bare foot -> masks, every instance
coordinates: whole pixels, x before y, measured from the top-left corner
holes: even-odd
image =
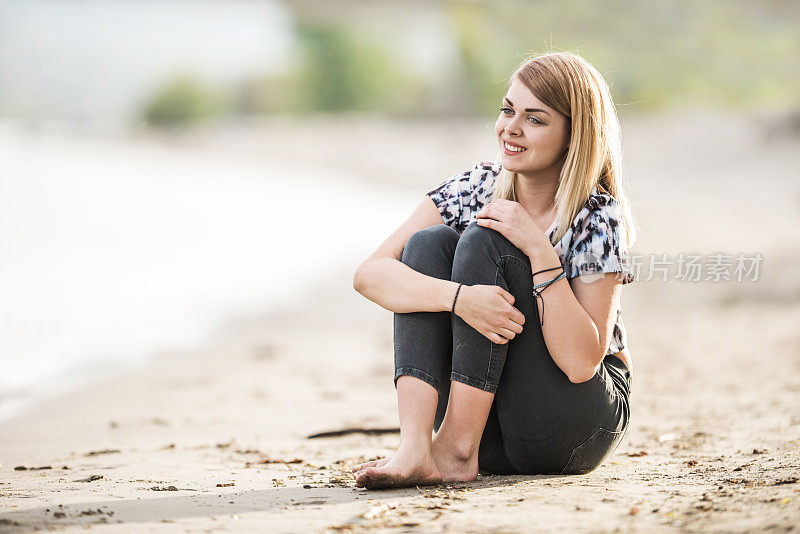
[[[429,450],[425,451],[411,446],[405,447],[401,446],[395,454],[385,464],[378,466],[368,466],[355,473],[355,486],[364,487],[370,489],[397,488],[418,485],[434,485],[442,482],[442,477]]]
[[[449,482],[472,481],[476,480],[479,470],[477,449],[471,457],[466,458],[461,454],[456,453],[451,444],[446,443],[441,439],[437,440],[435,435],[431,446],[431,452],[435,462],[442,476],[442,482]]]
[[[351,469],[351,472],[354,473],[360,470],[364,469],[368,467],[380,467],[386,464],[391,458],[384,458],[377,460],[371,461],[357,465]]]

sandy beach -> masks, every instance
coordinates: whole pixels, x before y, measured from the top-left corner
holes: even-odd
[[[351,275],[363,257],[354,256],[334,267],[320,268],[301,298],[279,308],[233,316],[218,325],[202,350],[158,352],[147,366],[41,402],[0,423],[0,531],[193,532],[363,532],[708,531],[712,532],[797,531],[800,520],[800,277],[796,268],[800,253],[797,137],[765,143],[749,122],[710,116],[681,120],[623,119],[626,165],[642,233],[632,251],[641,254],[761,253],[764,257],[758,281],[685,281],[655,278],[626,285],[622,298],[633,363],[630,430],[616,451],[597,470],[582,476],[481,476],[474,482],[380,491],[357,489],[349,470],[354,464],[392,454],[398,442],[395,390],[392,386],[392,314],[354,292]],[[447,176],[495,154],[484,123],[463,126],[458,149],[441,158],[435,145],[448,126],[351,125],[346,129],[332,122],[319,133],[326,148],[311,162],[403,193],[413,204]],[[185,145],[258,163],[279,155],[290,164],[302,156],[292,152],[285,124],[232,130],[225,137],[199,136],[184,141]],[[381,141],[407,157],[402,167],[380,158],[354,158]],[[411,161],[422,166],[427,172],[407,172]],[[311,438],[313,434],[334,431],[341,435]],[[380,243],[362,243],[370,251]]]

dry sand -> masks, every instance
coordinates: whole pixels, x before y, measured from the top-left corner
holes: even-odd
[[[789,138],[765,147],[746,123],[694,118],[690,129],[682,122],[633,122],[626,131],[626,154],[643,233],[633,252],[762,252],[765,257],[759,282],[699,283],[651,280],[626,285],[622,304],[634,363],[631,427],[625,439],[601,467],[583,476],[480,476],[476,482],[382,491],[356,490],[348,468],[359,462],[393,453],[397,433],[308,439],[309,434],[351,427],[396,428],[396,393],[392,386],[392,315],[354,292],[350,280],[358,261],[319,280],[315,300],[255,317],[231,318],[202,353],[163,354],[153,366],[41,404],[0,425],[0,531],[19,532],[41,529],[112,531],[227,531],[311,532],[364,531],[526,532],[542,530],[631,531],[670,530],[736,532],[759,530],[793,531],[800,523],[800,285],[795,263],[800,257],[798,231],[797,141]],[[421,192],[443,179],[435,175],[408,178],[396,169],[381,178]],[[437,137],[437,131],[422,126],[416,140]],[[235,133],[216,147],[239,146]],[[468,139],[464,145],[481,147],[481,140]]]

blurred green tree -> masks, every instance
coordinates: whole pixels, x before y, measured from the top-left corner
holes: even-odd
[[[192,77],[179,77],[160,90],[147,104],[143,113],[147,123],[160,126],[189,125],[224,112],[249,114],[309,112],[336,113],[365,111],[401,117],[420,117],[438,113],[466,116],[495,116],[508,76],[528,53],[552,50],[574,51],[586,57],[607,78],[620,113],[676,109],[786,108],[800,105],[800,44],[796,29],[800,16],[800,5],[767,0],[756,3],[674,1],[667,3],[620,0],[612,2],[543,0],[451,1],[424,5],[426,19],[443,32],[435,55],[439,65],[420,74],[403,29],[421,18],[418,8],[389,8],[381,4],[346,2],[336,5],[308,0],[295,14],[296,47],[285,72],[265,74],[256,72],[236,84],[234,101],[230,103]]]
[[[204,120],[222,114],[227,108],[226,99],[220,91],[214,90],[206,86],[193,75],[185,74],[176,77],[155,94],[144,106],[143,118],[147,125],[159,127],[181,127],[196,124]]]

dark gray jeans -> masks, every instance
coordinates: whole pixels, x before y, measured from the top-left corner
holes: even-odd
[[[451,380],[458,381],[496,394],[479,446],[479,470],[488,474],[582,474],[595,469],[619,444],[628,428],[631,373],[617,356],[608,355],[593,378],[583,383],[573,384],[551,358],[544,340],[538,310],[532,292],[532,271],[530,259],[500,233],[472,222],[461,235],[444,223],[421,230],[411,236],[403,250],[401,261],[420,273],[469,285],[499,285],[515,297],[514,305],[525,317],[523,331],[506,344],[495,344],[452,312],[394,313],[395,367],[395,388],[398,376],[411,375],[433,386],[439,393],[434,429],[438,431],[447,407]]]

